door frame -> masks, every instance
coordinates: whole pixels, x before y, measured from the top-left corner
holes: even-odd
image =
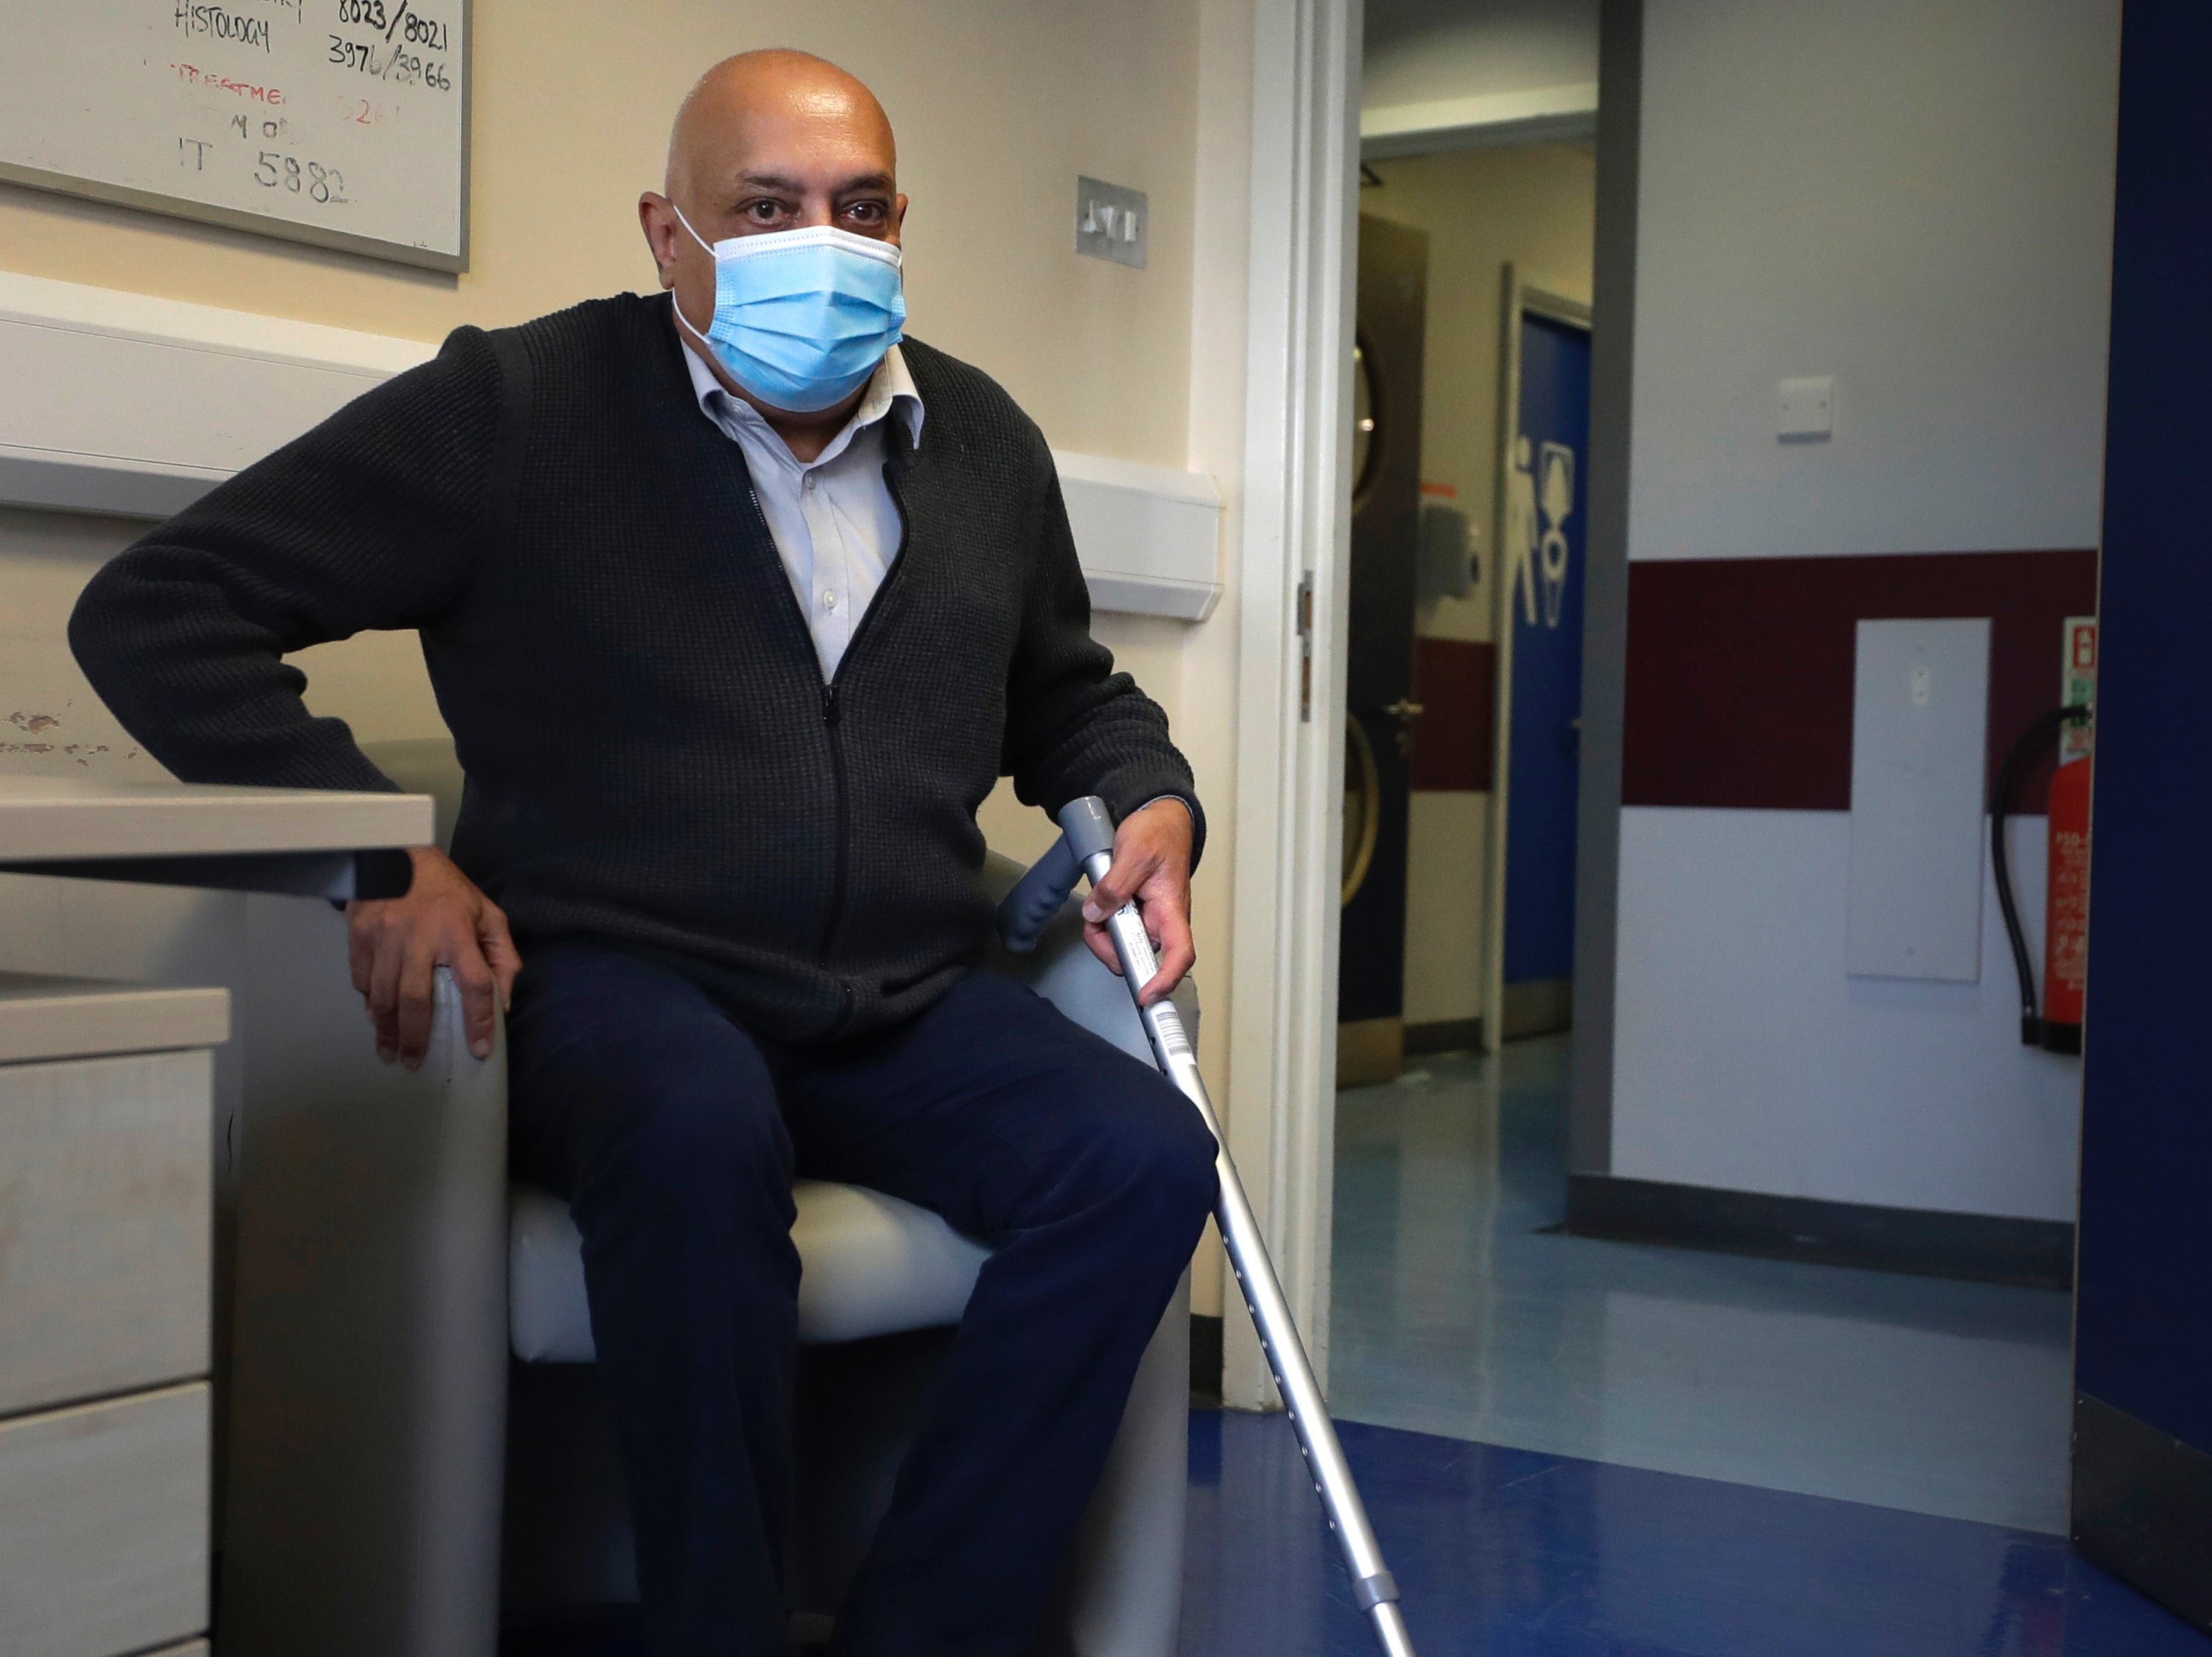
[[[1351,410],[1362,0],[1285,0],[1254,8],[1243,495],[1239,543],[1237,787],[1229,1010],[1231,1066],[1225,1132],[1322,1385],[1328,1380],[1344,704],[1349,565]],[[1237,1314],[1224,1318],[1224,1400],[1234,1407],[1269,1408],[1278,1402],[1249,1320]]]
[[[1343,654],[1349,566],[1350,342],[1352,337],[1363,0],[1273,0],[1253,6],[1241,513],[1231,555],[1238,567],[1235,842],[1231,883],[1227,1135],[1322,1386],[1328,1385],[1338,899],[1340,878]],[[1613,321],[1593,345],[1593,456],[1587,566],[1583,789],[1577,841],[1577,1029],[1570,1126],[1571,1166],[1597,1173],[1609,1166],[1611,992],[1621,707],[1617,656],[1625,634],[1626,471],[1637,191],[1642,0],[1601,0],[1596,289]],[[1277,1402],[1248,1319],[1224,1318],[1224,1402],[1252,1409]]]
[[[1513,595],[1504,559],[1507,493],[1518,419],[1522,374],[1521,339],[1523,319],[1531,316],[1591,332],[1593,307],[1528,276],[1510,260],[1502,266],[1498,416],[1496,420],[1492,534],[1492,613],[1494,667],[1492,781],[1489,807],[1481,907],[1483,935],[1481,1046],[1484,1053],[1497,1053],[1504,1041],[1503,970],[1512,693]],[[1586,591],[1589,543],[1587,520],[1583,526]]]

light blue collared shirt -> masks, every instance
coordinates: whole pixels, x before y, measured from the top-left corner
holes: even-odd
[[[815,461],[802,464],[757,409],[726,391],[690,340],[684,340],[686,362],[701,410],[742,450],[760,507],[811,635],[825,682],[832,677],[900,548],[901,517],[884,476],[885,419],[895,413],[905,423],[909,441],[918,443],[924,408],[898,346],[892,346],[872,376],[854,413]]]
[[[905,422],[910,442],[918,444],[925,409],[898,347],[894,344],[872,377],[854,415],[814,462],[801,464],[757,409],[727,391],[688,338],[682,344],[699,407],[743,452],[757,497],[811,635],[825,682],[831,678],[898,550],[902,522],[884,477],[884,421],[894,412]]]

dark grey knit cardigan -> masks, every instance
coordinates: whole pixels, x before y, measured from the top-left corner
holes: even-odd
[[[916,448],[889,422],[887,476],[906,525],[902,549],[829,684],[734,444],[700,415],[665,299],[619,295],[501,331],[457,330],[434,361],[385,383],[174,518],[106,566],[77,604],[70,640],[95,688],[144,747],[185,780],[369,790],[391,788],[338,719],[310,717],[286,652],[366,629],[416,628],[468,780],[453,856],[510,915],[522,951],[553,941],[593,941],[662,959],[693,975],[762,1035],[804,1041],[879,1028],[923,1011],[978,956],[989,924],[975,809],[1003,772],[1033,804],[1099,793],[1118,815],[1164,794],[1198,805],[1162,714],[1089,635],[1089,605],[1050,457],[1039,430],[984,373],[914,341],[903,348],[927,413]]]

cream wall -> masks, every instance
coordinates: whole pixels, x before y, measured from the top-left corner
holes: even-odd
[[[719,56],[761,45],[795,45],[840,61],[877,89],[899,134],[912,331],[1000,378],[1060,448],[1166,465],[1186,464],[1198,15],[1194,0],[1133,0],[1109,12],[1062,0],[934,6],[757,4],[742,18],[704,0],[660,0],[623,9],[552,0],[525,9],[477,8],[472,88],[471,270],[450,276],[0,183],[0,269],[411,338],[434,340],[463,322],[500,326],[608,292],[657,286],[634,214],[638,191],[659,185],[668,119],[691,81]],[[438,729],[412,640],[386,636],[306,653],[318,708],[342,710],[368,738]],[[1073,255],[1070,214],[1079,172],[1147,190],[1152,210],[1149,268],[1140,271]],[[1182,652],[1192,629],[1171,623],[1106,616],[1097,631],[1174,716],[1179,710]],[[1009,839],[1042,833],[1011,800],[996,801],[988,825]]]
[[[799,46],[841,62],[877,89],[897,130],[902,185],[913,201],[907,227],[908,292],[915,334],[997,374],[1060,447],[1176,466],[1182,464],[1189,311],[1195,11],[1192,0],[1126,0],[1109,9],[1065,0],[979,0],[915,7],[870,0],[830,7],[760,0],[742,9],[705,0],[651,0],[619,8],[564,0],[475,7],[471,270],[455,277],[0,185],[0,268],[409,337],[436,340],[458,324],[507,325],[599,294],[657,285],[635,218],[638,191],[659,186],[668,118],[697,73],[723,54],[760,46]],[[1073,255],[1070,214],[1079,171],[1149,191],[1153,213],[1150,269],[1141,272]]]
[[[668,118],[696,74],[723,54],[766,45],[818,51],[866,79],[885,104],[899,138],[912,331],[998,377],[1060,449],[1214,472],[1224,485],[1233,537],[1242,448],[1243,317],[1250,64],[1249,0],[1128,0],[1108,9],[1064,0],[955,0],[923,8],[862,0],[832,8],[764,0],[742,9],[699,0],[654,0],[619,9],[562,0],[514,8],[492,2],[475,8],[470,271],[455,277],[0,184],[0,269],[401,337],[435,341],[458,324],[507,325],[598,294],[657,285],[634,215],[639,191],[659,187]],[[1094,631],[1169,712],[1210,806],[1214,839],[1194,889],[1209,1029],[1225,1037],[1236,599],[1233,573],[1214,620],[1196,626],[1141,616],[1101,616]],[[64,704],[115,764],[128,743],[84,688],[55,632],[76,591],[129,526],[0,511],[0,714]],[[312,706],[347,718],[364,740],[440,729],[412,635],[385,634],[302,652]],[[1150,194],[1149,268],[1139,271],[1073,254],[1070,220],[1078,173],[1130,185]],[[982,813],[994,842],[1018,855],[1042,849],[1052,829],[1001,789]],[[0,723],[0,767],[74,765],[40,732]],[[1200,1253],[1199,1309],[1220,1305],[1213,1250]],[[1224,1040],[1206,1044],[1206,1067],[1218,1096],[1226,1097]],[[1203,327],[1202,375],[1194,374],[1193,326]]]
[[[0,506],[0,769],[13,774],[63,775],[94,771],[111,778],[159,780],[166,772],[137,746],[94,694],[68,650],[64,633],[68,616],[84,584],[106,559],[137,537],[145,525],[131,520],[82,514],[33,512]]]
[[[1374,110],[1592,82],[1597,79],[1598,6],[1595,0],[1367,0],[1362,91],[1363,108]]]
[[[1492,638],[1495,470],[1503,266],[1511,262],[1528,281],[1583,302],[1591,295],[1595,158],[1588,144],[1559,143],[1447,154],[1370,163],[1384,184],[1360,191],[1361,212],[1426,231],[1430,242],[1422,431],[1423,479],[1452,487],[1482,549],[1482,579],[1469,598],[1443,598],[1422,607],[1417,629],[1425,636],[1482,640]],[[1423,791],[1413,794],[1409,847],[1410,889],[1406,946],[1406,1018],[1409,1024],[1461,1021],[1482,1016],[1482,877],[1490,814],[1488,793]]]
[[[1109,11],[1060,0],[930,6],[758,4],[741,17],[703,0],[661,0],[622,9],[552,0],[525,9],[479,5],[475,15],[470,271],[452,276],[0,184],[0,269],[408,337],[434,340],[459,324],[507,325],[592,295],[657,285],[634,215],[638,191],[659,185],[668,118],[696,75],[721,55],[761,45],[797,45],[842,63],[878,90],[900,137],[912,331],[995,374],[1039,422],[1055,447],[1174,466],[1187,464],[1199,9],[1193,0],[1133,0]],[[412,640],[383,635],[303,653],[318,710],[343,712],[367,739],[438,729]],[[1144,188],[1151,197],[1150,267],[1140,271],[1073,254],[1070,215],[1079,172]],[[1109,616],[1096,629],[1151,693],[1179,713],[1184,651],[1201,628]],[[988,808],[987,827],[1016,848],[1042,842],[1048,826],[1002,797]]]

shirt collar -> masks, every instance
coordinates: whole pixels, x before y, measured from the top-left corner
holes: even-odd
[[[863,429],[896,411],[907,428],[910,446],[918,446],[925,409],[899,345],[892,345],[871,378],[860,402],[838,437]],[[698,407],[712,420],[719,405],[731,408],[741,421],[749,416],[766,426],[765,418],[748,403],[728,393],[694,344],[678,332]],[[845,446],[835,438],[824,452],[824,458]]]

